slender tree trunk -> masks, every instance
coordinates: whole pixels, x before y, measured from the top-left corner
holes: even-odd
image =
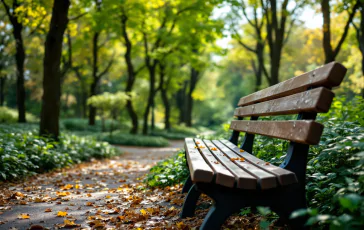
[[[255,74],[256,75],[256,79],[255,92],[260,90],[262,83],[262,79],[264,64],[264,44],[261,44],[259,41],[257,44],[257,49],[256,47],[257,52],[258,66],[257,70]]]
[[[146,107],[144,114],[143,133],[143,135],[147,135],[148,133],[148,123],[150,111],[152,106],[153,106],[155,93],[155,66],[157,65],[151,65],[153,66],[148,66],[149,76],[150,77],[149,82],[149,87],[150,85],[148,99]]]
[[[193,103],[193,99],[192,94],[196,86],[198,79],[199,75],[199,71],[192,67],[191,70],[190,79],[189,90],[187,96],[186,105],[187,103],[186,114],[186,126],[191,127],[192,127],[192,119]]]
[[[330,16],[331,12],[330,5],[330,0],[321,0],[321,9],[323,17],[323,45],[325,57],[325,64],[335,61],[336,56],[337,56],[346,37],[351,23],[359,6],[362,4],[361,1],[355,1],[355,5],[353,7],[351,12],[348,11],[349,15],[348,21],[347,21],[343,31],[343,33],[338,43],[334,49],[331,45],[331,20]]]
[[[165,110],[165,120],[164,118],[165,128],[166,130],[170,130],[171,126],[170,125],[170,105],[167,93],[167,89],[163,88],[162,90],[161,88],[161,96]]]
[[[331,29],[330,9],[329,0],[322,0],[321,3],[321,7],[323,18],[323,45],[325,57],[325,63],[328,63],[334,61],[335,59],[333,51],[331,44]]]
[[[177,107],[179,111],[179,124],[186,123],[186,100],[187,96],[186,94],[188,83],[188,81],[184,81],[181,88],[177,91],[176,96],[176,101]]]
[[[7,14],[12,25],[13,29],[12,31],[16,46],[15,58],[16,64],[16,78],[17,76],[16,85],[16,89],[17,95],[16,93],[18,112],[18,123],[26,123],[26,116],[25,99],[26,97],[24,83],[24,63],[26,58],[23,40],[22,35],[23,25],[19,21],[15,11],[21,4],[16,0],[12,0],[12,9],[8,6],[5,0],[1,0],[5,9],[6,14]]]
[[[25,82],[24,77],[24,72],[25,52],[24,45],[22,37],[22,32],[23,26],[19,23],[15,23],[15,25],[13,25],[13,33],[16,43],[16,52],[15,56],[16,60],[16,67],[17,71],[16,74],[17,78],[16,82],[17,88],[17,95],[18,117],[18,122],[23,123],[27,122],[26,121],[26,117],[25,98],[26,97],[24,83]]]
[[[2,77],[0,77],[0,106],[4,106],[5,98],[5,90],[4,92],[6,80],[6,76]]]
[[[43,80],[43,91],[41,116],[40,127],[40,135],[49,135],[57,140],[59,135],[59,123],[60,101],[61,86],[60,83],[60,67],[63,37],[63,36],[68,23],[68,12],[70,4],[69,0],[62,0],[54,1],[52,12],[52,16],[50,24],[50,28],[46,38],[45,47],[45,52],[43,64],[44,73]]]
[[[100,33],[99,32],[95,32],[93,36],[93,65],[92,78],[93,80],[90,87],[90,96],[93,96],[98,94],[98,85],[99,81],[97,73],[98,73],[98,42]],[[96,113],[96,108],[93,106],[89,106],[89,125],[95,125]]]
[[[131,93],[135,82],[136,74],[134,70],[134,66],[132,62],[131,51],[132,53],[132,44],[129,38],[127,31],[127,27],[126,25],[128,18],[124,11],[124,9],[122,9],[121,23],[121,30],[124,38],[126,49],[124,56],[125,61],[127,65],[128,78],[127,81],[126,89],[126,93]],[[131,119],[132,125],[132,127],[129,133],[136,134],[138,130],[138,116],[133,106],[132,100],[134,100],[132,98],[127,101],[126,106],[127,111]]]
[[[168,82],[165,81],[165,65],[161,63],[159,64],[160,70],[160,78],[159,87],[161,91],[161,97],[165,110],[165,117],[164,121],[165,125],[165,130],[169,130],[170,128],[170,105],[167,92]]]

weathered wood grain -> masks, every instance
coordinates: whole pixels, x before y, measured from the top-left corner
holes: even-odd
[[[244,97],[239,100],[238,106],[250,105],[254,103],[266,101],[294,94],[305,91],[310,87],[317,87],[322,86],[328,88],[339,86],[343,79],[346,73],[346,68],[339,63],[335,62],[331,62],[315,70],[308,72],[296,77],[287,80],[280,83]]]
[[[229,153],[223,151],[216,146],[211,141],[207,140],[203,140],[206,145],[211,152],[219,161],[222,164],[235,176],[236,183],[238,188],[247,189],[257,189],[257,178],[246,171],[244,170],[232,161],[231,160],[228,155]],[[216,182],[217,184],[221,184],[220,178],[216,178]],[[273,178],[273,179],[275,183],[275,178]],[[235,158],[239,156],[234,156]],[[213,149],[215,150],[210,150]]]
[[[245,159],[253,165],[263,170],[272,174],[276,175],[278,180],[279,184],[283,186],[295,183],[299,182],[298,181],[296,177],[295,173],[294,173],[290,171],[276,166],[272,164],[268,164],[264,161],[245,151],[241,152],[239,147],[227,140],[220,140],[221,143],[227,147],[232,151],[241,157]],[[225,148],[223,152],[226,152]]]
[[[310,120],[284,121],[244,121],[236,120],[231,122],[230,128],[237,131],[255,134],[258,134],[270,137],[278,138],[292,141],[300,143],[314,145],[319,143],[320,139],[323,129],[323,125],[314,121]]]
[[[195,139],[195,142],[198,146],[202,156],[203,156],[208,164],[213,168],[215,175],[215,183],[217,182],[221,185],[232,188],[234,185],[235,181],[235,177],[224,165],[220,163],[216,157],[212,154],[210,150],[201,139]]]
[[[273,188],[277,186],[277,180],[276,175],[267,172],[256,166],[249,161],[243,157],[237,154],[230,149],[221,142],[217,140],[212,141],[219,150],[220,150],[223,157],[221,158],[226,160],[227,162],[226,166],[231,169],[238,167],[244,169],[248,173],[258,179],[259,187],[262,189],[268,189]],[[243,188],[250,182],[250,178],[246,178],[243,174],[239,179],[237,185],[238,188]],[[232,164],[236,167],[230,165]]]
[[[306,112],[325,113],[329,111],[334,95],[334,94],[331,90],[321,87],[310,90],[292,95],[276,99],[255,104],[237,108],[235,109],[234,116],[244,117],[251,116],[259,116],[282,115],[297,114],[302,112]]]
[[[185,146],[186,154],[190,172],[192,182],[211,182],[213,179],[214,172],[211,167],[207,164],[205,160],[202,156],[198,149],[195,148],[196,146],[192,138],[186,138],[185,141]]]

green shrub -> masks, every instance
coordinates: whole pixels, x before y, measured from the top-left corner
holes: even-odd
[[[150,172],[146,177],[145,181],[148,185],[153,187],[155,186],[159,186],[163,187],[183,182],[188,176],[189,172],[186,166],[185,151],[180,151],[174,156],[166,159],[160,162],[155,166],[151,168]]]
[[[0,123],[16,123],[18,120],[18,111],[14,109],[9,108],[4,106],[0,106]],[[26,117],[28,122],[36,122],[37,120],[37,118],[33,115],[29,113],[26,113]]]
[[[169,143],[166,139],[162,137],[148,136],[140,135],[136,135],[119,132],[114,132],[111,137],[109,134],[105,133],[98,137],[100,140],[105,141],[111,144],[121,145],[140,146],[141,146],[164,147],[169,145]]]
[[[84,131],[97,132],[101,132],[102,130],[102,121],[100,120],[96,120],[95,125],[92,126],[88,125],[88,121],[87,119],[75,118],[70,118],[66,119],[62,119],[61,122],[61,127],[69,131]],[[130,127],[126,125],[116,121],[106,120],[105,121],[105,131],[109,131],[111,126],[112,126],[114,131],[115,130],[121,129],[128,130],[129,128]]]
[[[101,142],[97,142],[94,138],[86,137],[80,137],[73,135],[61,135],[59,142],[56,142],[51,139],[37,136],[38,131],[35,129],[31,130],[29,126],[22,127],[21,125],[14,126],[4,125],[0,125],[0,180],[9,180],[40,172],[48,171],[55,168],[60,168],[68,166],[72,164],[90,160],[92,158],[108,158],[120,154],[119,150],[111,146],[107,143]]]
[[[174,127],[167,131],[168,130],[164,130],[158,129],[154,130],[151,134],[153,136],[158,136],[163,137],[167,139],[178,140],[183,139],[187,137],[194,137],[199,134],[203,131],[206,131],[206,128],[201,127],[197,129],[197,128],[182,126],[174,126]]]

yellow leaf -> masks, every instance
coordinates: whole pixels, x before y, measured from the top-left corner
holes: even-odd
[[[67,216],[67,212],[59,211],[57,214],[58,217],[63,217]]]
[[[92,202],[88,202],[87,201],[86,206],[92,206],[94,204]]]
[[[140,211],[143,216],[146,215],[147,215],[147,214],[146,210],[142,209]]]
[[[244,152],[244,150],[242,149],[240,149],[240,152]]]
[[[30,218],[29,214],[23,213],[19,215],[18,218],[19,219],[30,219]]]
[[[109,195],[108,195],[104,198],[109,199],[112,197]]]
[[[79,189],[80,187],[79,183],[78,185],[77,183],[75,186],[75,189]]]
[[[73,185],[69,184],[68,184],[64,186],[63,185],[63,190],[68,190],[73,188]]]

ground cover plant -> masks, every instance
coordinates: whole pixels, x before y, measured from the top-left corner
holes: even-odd
[[[310,209],[304,210],[300,210],[292,216],[294,217],[308,213],[311,217],[307,224],[317,228],[324,228],[329,226],[333,229],[361,229],[364,225],[364,196],[363,198],[364,189],[364,99],[357,97],[347,102],[344,97],[339,97],[334,100],[331,110],[326,114],[319,114],[317,120],[325,125],[324,133],[322,135],[320,144],[316,146],[311,146],[309,156],[307,169],[306,188],[308,205]],[[165,186],[180,182],[187,178],[189,174],[184,158],[184,154],[182,151],[172,158],[164,160],[152,168],[146,180],[149,186]],[[288,144],[287,142],[261,136],[256,136],[256,139],[253,151],[258,157],[274,164],[278,165],[283,161]],[[227,132],[227,125],[224,125],[223,129],[217,132],[219,134],[206,137],[212,139],[227,138],[231,132]]]
[[[94,138],[90,137],[82,137],[74,135],[61,135],[58,142],[46,137],[38,137],[38,129],[34,129],[34,125],[3,125],[0,125],[0,180],[7,180],[18,179],[24,176],[31,175],[51,170],[57,168],[61,168],[85,161],[89,161],[94,158],[99,159],[112,157],[121,154],[118,149],[111,146],[107,143],[98,141]]]

